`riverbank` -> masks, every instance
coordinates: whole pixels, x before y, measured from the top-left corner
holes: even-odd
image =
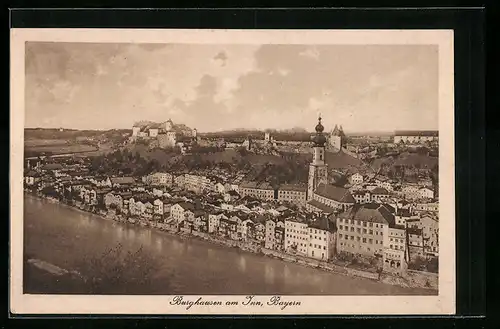
[[[387,274],[378,275],[377,273],[355,269],[334,264],[330,262],[322,262],[312,259],[296,255],[292,255],[263,248],[254,244],[238,241],[224,239],[207,234],[195,231],[189,233],[176,230],[168,227],[168,225],[145,220],[137,220],[133,223],[124,217],[120,221],[118,217],[113,218],[103,213],[90,212],[57,200],[49,200],[52,203],[57,203],[61,206],[75,210],[79,212],[91,214],[107,221],[113,221],[131,224],[131,226],[147,227],[151,229],[176,238],[180,240],[198,240],[228,248],[235,249],[245,252],[264,256],[285,262],[292,263],[305,267],[312,268],[325,272],[329,272],[337,274],[341,274],[348,277],[355,277],[367,279],[371,281],[408,288],[416,288],[423,289],[437,293],[437,276],[435,276],[435,285],[428,282],[425,274],[418,273],[410,278],[405,278]],[[41,200],[47,200],[44,196],[30,194],[28,195]],[[418,280],[414,279],[415,276],[420,279]]]

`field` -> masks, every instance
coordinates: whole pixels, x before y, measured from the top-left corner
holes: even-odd
[[[50,145],[44,146],[26,147],[25,150],[27,152],[49,152],[52,154],[56,154],[77,153],[95,151],[98,149],[94,146],[79,144],[75,145]]]

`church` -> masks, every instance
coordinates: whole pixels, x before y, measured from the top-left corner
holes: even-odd
[[[326,162],[326,145],[328,141],[324,133],[324,127],[321,122],[321,117],[319,117],[318,122],[315,128],[316,134],[312,137],[313,149],[313,158],[309,168],[306,210],[330,214],[346,210],[356,202],[348,189],[329,184],[328,170],[328,166]]]

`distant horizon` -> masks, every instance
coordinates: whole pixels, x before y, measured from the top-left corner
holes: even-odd
[[[398,129],[390,131],[388,130],[357,131],[351,131],[344,129],[344,133],[350,135],[355,135],[384,134],[393,134],[397,131],[439,131],[436,129]],[[62,130],[85,131],[100,131],[104,132],[114,130],[130,130],[131,133],[133,128],[121,128],[99,129],[83,129],[64,127],[26,127],[23,129],[27,130],[31,129],[32,130],[36,129],[43,130],[57,130],[64,129]],[[294,127],[290,128],[280,129],[267,128],[261,129],[253,128],[237,128],[215,131],[201,131],[197,130],[198,134],[202,134],[217,133],[245,131],[255,131],[264,132],[267,130],[275,130],[281,132],[288,130],[294,129]],[[333,129],[325,129],[324,134],[328,134]],[[314,129],[312,130],[305,130],[309,133],[314,133]],[[192,127],[188,127],[192,129]]]

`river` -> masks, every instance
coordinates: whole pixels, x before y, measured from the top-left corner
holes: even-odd
[[[184,240],[157,230],[109,220],[77,210],[65,205],[54,203],[25,194],[24,201],[24,253],[30,257],[44,261],[68,270],[78,269],[84,276],[92,276],[92,273],[85,273],[85,269],[77,268],[84,258],[98,256],[120,243],[124,249],[133,251],[141,248],[161,260],[161,269],[153,281],[155,292],[159,294],[190,294],[209,295],[228,294],[302,295],[306,294],[329,295],[407,295],[432,294],[432,291],[394,286],[366,279],[346,276],[303,266],[212,244],[208,242],[197,240]],[[33,282],[24,282],[25,293],[37,293],[28,289],[38,282],[47,282],[42,271],[36,271],[27,279]],[[62,281],[55,280],[42,289],[44,293],[57,293],[66,292]],[[141,294],[141,291],[128,291],[127,294]],[[75,293],[69,289],[66,293]]]

